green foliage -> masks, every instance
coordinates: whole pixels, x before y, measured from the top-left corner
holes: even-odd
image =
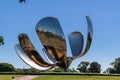
[[[19,0],[20,3],[25,3],[26,0]]]
[[[4,45],[4,41],[3,36],[0,36],[0,46],[3,45]]]
[[[29,73],[40,73],[41,71],[34,68],[29,68]]]
[[[16,73],[29,74],[39,74],[41,71],[34,68],[22,69],[18,68],[17,70],[16,68]]]
[[[101,71],[101,65],[97,62],[92,62],[90,65],[89,72],[96,73],[100,73]]]
[[[54,70],[51,71],[56,72],[64,72],[64,69],[57,67],[59,68],[55,68]]]
[[[114,62],[111,63],[111,65],[112,65],[114,70],[116,71],[114,72],[120,74],[120,57],[118,58],[116,58]]]
[[[107,68],[105,72],[106,73],[116,73],[116,71],[112,68]]]
[[[8,63],[0,63],[0,72],[11,72],[15,71],[15,69],[13,65]]]
[[[89,62],[87,61],[82,61],[78,66],[77,70],[79,70],[81,72],[88,72],[87,68],[89,64]]]
[[[18,68],[18,69],[15,70],[16,73],[23,73],[23,69]]]
[[[73,68],[71,69],[69,69],[68,72],[78,72]]]

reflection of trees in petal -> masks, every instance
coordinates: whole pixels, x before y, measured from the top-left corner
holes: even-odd
[[[38,52],[32,44],[29,39],[27,35],[25,34],[19,35],[19,41],[20,45],[23,50],[23,51],[21,50],[19,51],[25,54],[29,59],[30,57],[30,60],[34,62],[38,65],[43,67],[50,67],[50,68],[46,68],[48,69],[52,69],[51,68],[52,67],[57,66],[58,66],[65,69],[65,70],[68,69],[68,68],[72,62],[74,60],[81,57],[86,54],[90,47],[92,41],[92,37],[93,31],[91,22],[89,16],[86,16],[87,21],[88,25],[87,40],[85,48],[82,53],[83,44],[84,40],[83,39],[83,34],[82,36],[81,32],[75,32],[71,33],[71,36],[69,36],[71,46],[73,50],[72,51],[72,55],[73,53],[72,57],[67,57],[66,45],[66,41],[61,27],[57,19],[52,17],[48,17],[44,18],[38,22],[38,24],[36,26],[36,31],[41,42],[45,50],[45,53],[48,54],[50,54],[48,55],[50,56],[46,55],[49,61],[51,57],[53,60],[54,58],[55,62],[51,60],[52,64],[50,62],[48,63],[42,59],[42,58]],[[22,59],[27,62],[28,59],[26,60],[23,58]],[[17,47],[19,47],[20,46],[16,46],[16,47],[16,49],[20,49],[18,48]],[[24,57],[20,54],[22,53],[18,53],[22,56],[20,57]],[[29,62],[28,60],[28,64],[30,64]]]
[[[45,32],[41,31],[40,34],[38,31],[38,35],[43,38],[40,38],[42,43],[44,44],[51,45],[55,47],[58,47],[60,50],[60,48],[65,49],[66,47],[65,43],[65,39],[64,39],[60,36],[57,35],[50,32]],[[62,44],[62,45],[61,46],[61,44]]]
[[[26,34],[20,34],[19,37],[19,41],[22,48],[27,56],[37,64],[42,66],[45,67],[51,66],[51,65],[44,61],[40,55],[34,47]]]

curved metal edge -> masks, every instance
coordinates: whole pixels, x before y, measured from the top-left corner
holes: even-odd
[[[29,58],[20,46],[21,45],[17,44],[14,46],[16,52],[18,55],[24,62],[32,67],[33,67],[39,70],[44,71],[49,70],[55,67],[55,65],[47,67],[43,67],[39,65],[38,65],[33,61]]]
[[[27,56],[36,63],[41,66],[46,67],[54,65],[55,64],[50,64],[45,61],[38,52],[31,42],[28,36],[26,35],[28,34],[23,33],[25,34],[21,33],[23,34],[20,34],[18,38],[19,38],[19,42],[21,47]]]
[[[44,28],[46,32],[45,23],[45,22],[49,22],[50,24],[50,22],[53,24],[55,24],[59,26],[54,28],[53,26],[53,29],[49,28],[47,29],[49,32],[55,35],[59,36],[58,39],[61,37],[63,39],[59,39],[62,40],[62,43],[64,38],[64,42],[65,44],[63,45],[67,46],[66,45],[65,37],[63,31],[57,18],[51,17],[44,17],[46,18],[42,18],[37,24],[35,28],[35,29],[40,40],[43,46],[49,54],[50,51],[52,53],[50,54],[54,60],[55,58],[56,61],[60,61],[61,59],[59,58],[64,58],[65,59],[66,58],[66,54],[63,54],[62,57],[58,58],[60,55],[57,53],[53,53],[55,51],[51,50],[52,51],[49,50],[48,52],[48,47],[50,46],[51,47],[55,47],[55,46],[49,44],[49,45],[45,43],[44,44],[44,39],[43,41],[41,36],[40,38],[40,33],[44,34],[42,33],[44,33]],[[66,46],[65,49],[64,47],[65,46],[59,48],[63,48],[64,48],[64,50],[66,51]],[[42,27],[40,30],[39,25],[42,25]],[[50,21],[53,20],[55,21],[53,22]],[[48,42],[50,40],[45,41]],[[55,50],[56,52],[56,48],[54,48]],[[58,49],[59,46],[57,46]],[[43,26],[44,26],[44,27],[43,28]],[[51,31],[49,31],[49,30],[50,30]],[[56,32],[57,31],[59,32]]]
[[[47,60],[50,64],[56,64],[57,61],[54,59],[52,57],[46,50],[44,47],[42,50]]]
[[[88,26],[87,39],[86,46],[83,52],[82,51],[82,55],[81,53],[78,57],[79,58],[85,55],[88,51],[91,45],[92,41],[93,33],[93,29],[91,20],[89,16],[87,15],[86,14],[86,18]]]
[[[68,37],[70,46],[73,57],[79,56],[81,53],[83,49],[84,41],[83,36],[81,32],[76,31],[71,33],[68,35]]]

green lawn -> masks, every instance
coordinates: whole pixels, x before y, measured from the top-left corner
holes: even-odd
[[[21,77],[22,77],[22,75],[0,75],[0,80],[12,80],[12,76],[16,77],[14,78]]]
[[[58,75],[40,75],[40,76],[32,80],[120,80],[120,76],[76,76],[68,75],[70,76]]]

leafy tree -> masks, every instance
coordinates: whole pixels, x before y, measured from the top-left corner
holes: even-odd
[[[4,41],[3,36],[0,36],[0,46],[3,45],[4,45]]]
[[[120,57],[118,58],[116,58],[114,62],[111,63],[111,66],[112,64],[114,71],[115,69],[115,72],[120,74]]]
[[[23,69],[17,68],[15,71],[18,73],[23,73]]]
[[[26,0],[19,0],[20,3],[25,3]]]
[[[71,68],[73,69],[68,69],[68,72],[78,72],[74,69],[76,68]]]
[[[11,72],[15,71],[15,69],[13,65],[8,63],[0,63],[0,72]]]
[[[64,69],[57,67],[53,70],[51,71],[55,72],[64,72]]]
[[[90,65],[89,72],[96,73],[100,73],[101,71],[101,65],[97,62],[92,62]]]
[[[86,61],[82,61],[78,66],[77,70],[79,70],[81,72],[88,72],[87,68],[89,64],[90,63]]]
[[[30,68],[28,69],[29,73],[40,73],[41,71],[34,68]]]
[[[106,73],[115,73],[116,71],[112,68],[107,68],[105,72]]]

